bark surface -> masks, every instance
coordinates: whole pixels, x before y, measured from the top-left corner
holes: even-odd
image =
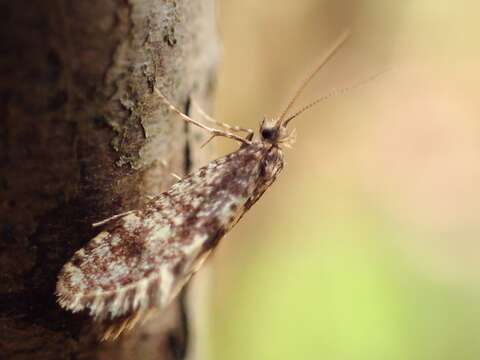
[[[168,111],[152,90],[155,85],[184,111],[189,96],[194,97],[208,112],[215,80],[217,56],[213,0],[70,0],[14,1],[0,0],[0,333],[0,359],[182,359],[186,357],[189,331],[185,308],[182,297],[167,310],[129,335],[114,343],[99,343],[90,318],[84,314],[73,315],[58,308],[54,294],[56,277],[63,264],[98,231],[90,226],[94,222],[140,206],[145,197],[163,192],[174,180],[170,173],[184,174],[206,162],[207,150],[199,151],[200,143],[209,136],[190,128]]]

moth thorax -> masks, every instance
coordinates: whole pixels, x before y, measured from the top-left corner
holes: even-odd
[[[269,152],[265,158],[265,162],[263,164],[264,168],[264,172],[269,175],[266,177],[271,177],[276,175],[279,170],[283,167],[283,155],[282,150],[278,147],[273,147]]]

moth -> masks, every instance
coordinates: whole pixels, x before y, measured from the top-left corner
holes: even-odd
[[[142,208],[119,214],[94,225],[102,226],[103,230],[75,254],[59,273],[56,291],[57,299],[60,306],[73,312],[87,310],[94,319],[101,322],[107,321],[113,324],[105,334],[105,338],[115,338],[142,320],[151,309],[163,309],[172,301],[215,248],[221,239],[261,197],[277,178],[284,166],[283,147],[288,147],[293,143],[295,132],[286,129],[292,120],[317,103],[341,91],[336,91],[320,98],[289,115],[290,110],[305,87],[328,61],[345,41],[347,37],[346,32],[336,42],[313,72],[305,79],[281,115],[273,119],[263,119],[256,140],[251,130],[245,130],[248,134],[243,137],[237,134],[244,129],[221,124],[226,130],[208,127],[184,114],[171,104],[159,90],[155,90],[168,107],[184,120],[209,132],[213,138],[219,135],[240,142],[238,150],[211,162],[172,185],[166,192],[148,200]]]

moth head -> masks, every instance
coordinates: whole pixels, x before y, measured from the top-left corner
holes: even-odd
[[[277,119],[268,119],[265,115],[262,121],[261,120],[259,132],[262,140],[265,142],[272,144],[285,145],[283,146],[290,147],[294,143],[295,139],[295,130],[289,132],[285,126]]]

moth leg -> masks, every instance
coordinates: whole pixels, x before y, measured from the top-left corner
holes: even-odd
[[[216,131],[213,131],[211,135],[200,147],[201,148],[205,147],[208,143],[210,143],[215,137],[220,136],[226,136],[222,134],[224,132],[214,129]],[[250,145],[253,137],[253,132],[252,134],[248,136],[245,138],[241,138],[242,140],[242,146]]]
[[[100,221],[92,224],[92,227],[97,227],[105,224],[111,221],[130,214],[135,212],[137,210],[131,210],[129,211],[114,215],[110,217]]]
[[[192,102],[199,112],[202,117],[208,122],[212,124],[214,124],[227,130],[233,132],[243,132],[247,133],[247,138],[251,136],[254,132],[252,129],[246,128],[242,128],[242,127],[221,122],[213,118],[204,111],[196,101],[192,99]]]
[[[250,141],[232,133],[225,131],[221,131],[217,129],[209,127],[183,113],[170,103],[168,99],[155,87],[154,89],[155,93],[159,96],[168,107],[185,121],[196,126],[205,130],[211,133],[213,137],[220,136],[229,138],[240,142],[243,144],[250,144]]]
[[[175,178],[175,179],[179,181],[180,180],[183,178],[179,175],[173,172],[171,172],[170,175]],[[169,167],[167,161],[163,160],[160,160],[160,164],[165,168],[168,169]]]
[[[170,175],[176,179],[178,181],[182,180],[182,177],[178,175],[175,173],[170,173]]]
[[[214,134],[210,136],[200,147],[201,148],[203,148],[215,138],[217,136]]]

